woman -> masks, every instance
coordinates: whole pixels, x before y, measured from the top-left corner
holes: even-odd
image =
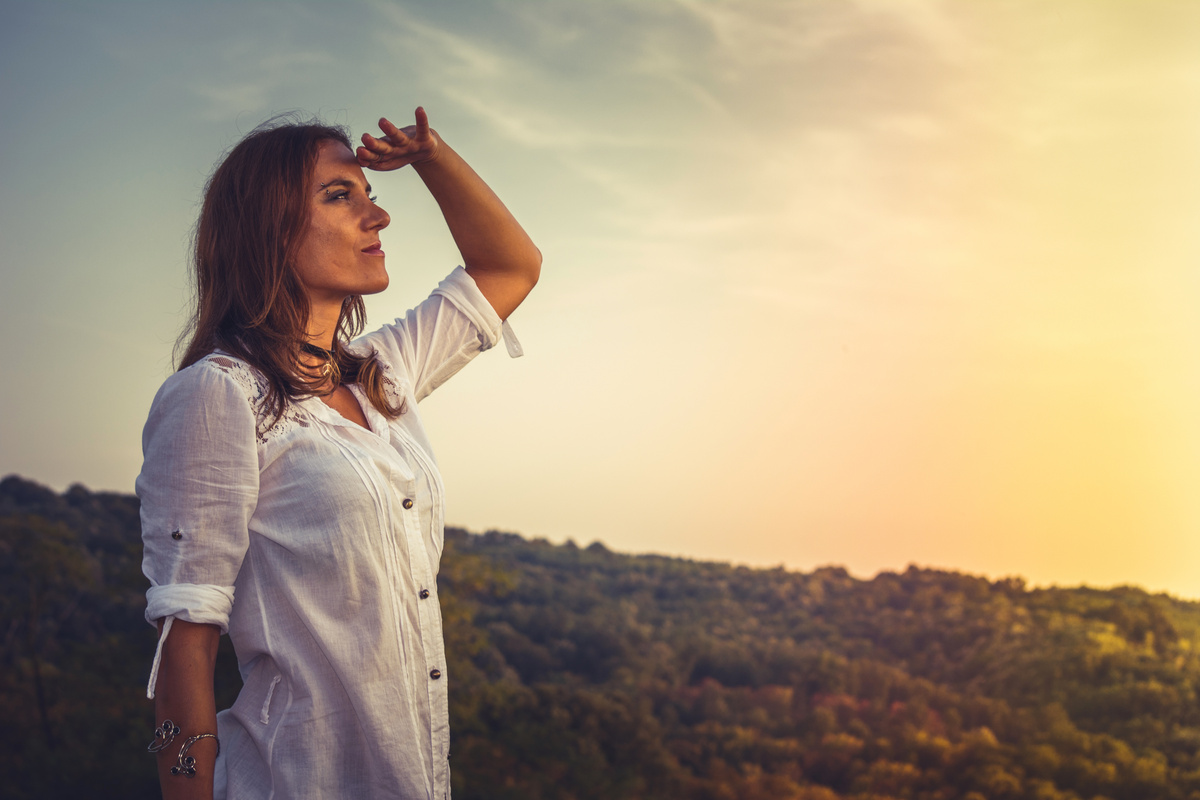
[[[520,350],[504,322],[539,279],[541,253],[491,190],[431,128],[419,107],[414,125],[400,130],[382,118],[380,139],[366,134],[355,153],[340,128],[290,123],[259,128],[233,148],[209,181],[197,231],[195,262],[198,304],[182,368],[167,380],[155,398],[143,436],[144,464],[138,482],[145,550],[143,569],[151,582],[146,617],[161,630],[148,692],[155,700],[157,728],[153,743],[165,798],[449,798],[447,688],[436,578],[442,543],[443,488],[415,405],[477,354],[504,338],[512,356]],[[411,164],[439,204],[465,263],[404,318],[350,344],[363,324],[362,295],[382,291],[389,282],[379,236],[391,217],[374,203],[363,169],[392,170]],[[213,671],[219,635],[229,631],[245,683],[232,709],[215,713]]]

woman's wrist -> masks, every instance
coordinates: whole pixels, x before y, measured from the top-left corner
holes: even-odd
[[[428,157],[418,161],[414,161],[411,165],[414,169],[424,167],[432,166],[438,162],[446,145],[434,129],[430,129],[430,133],[433,138],[435,145]]]

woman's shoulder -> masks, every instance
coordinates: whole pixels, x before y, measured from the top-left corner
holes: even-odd
[[[281,414],[276,412],[269,402],[270,384],[265,374],[242,358],[222,350],[215,350],[171,376],[202,389],[204,394],[217,395],[216,400],[227,404],[241,404],[248,408],[253,416],[256,439],[261,446],[282,439],[284,434],[297,428],[308,428],[310,424],[308,414],[303,407],[303,401],[285,400]]]
[[[218,350],[204,356],[170,376],[164,384],[163,390],[172,389],[209,394],[214,392],[223,393],[222,389],[231,385],[236,386],[252,405],[258,405],[266,394],[267,382],[262,373],[242,359],[223,351]]]
[[[241,418],[252,420],[256,431],[262,427],[264,420],[264,402],[267,392],[267,383],[261,373],[242,359],[221,351],[214,351],[170,375],[163,383],[152,403],[149,418],[151,422],[173,420],[185,422],[201,415],[208,420]]]

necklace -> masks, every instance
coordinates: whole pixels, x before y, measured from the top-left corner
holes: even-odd
[[[335,356],[333,352],[312,344],[306,342],[301,344],[301,349],[307,354],[322,359],[324,362],[319,371],[322,378],[328,378],[337,369]]]

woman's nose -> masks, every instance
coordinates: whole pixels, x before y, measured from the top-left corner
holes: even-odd
[[[381,206],[372,205],[372,215],[369,221],[369,228],[380,230],[387,227],[390,223],[390,216]]]

